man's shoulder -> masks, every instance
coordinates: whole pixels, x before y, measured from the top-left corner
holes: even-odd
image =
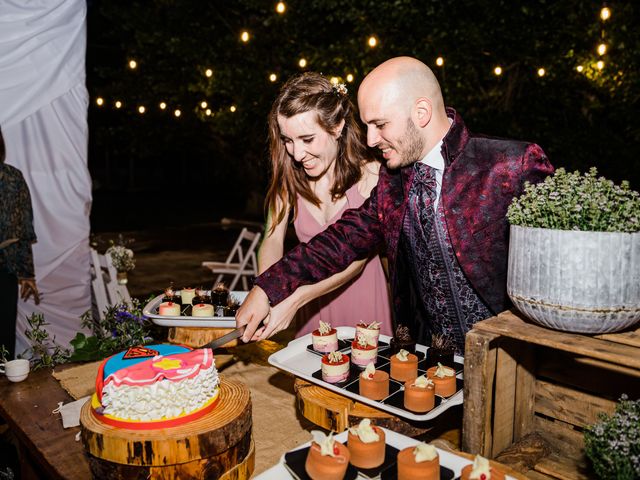
[[[486,135],[482,134],[470,134],[465,150],[479,150],[513,155],[524,154],[527,149],[535,145],[534,143],[527,141],[513,139]]]

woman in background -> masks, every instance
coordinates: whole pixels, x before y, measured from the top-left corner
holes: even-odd
[[[36,240],[33,224],[33,216],[30,196],[27,184],[19,170],[5,163],[6,153],[4,140],[0,128],[0,345],[4,345],[8,353],[7,361],[15,357],[15,334],[17,314],[18,286],[20,287],[20,297],[26,301],[32,294],[37,305],[39,302],[39,294],[36,286],[33,261],[32,245]]]
[[[305,243],[340,218],[346,209],[359,207],[369,196],[378,179],[380,165],[367,150],[362,131],[355,119],[353,104],[347,94],[346,85],[340,84],[335,86],[319,73],[306,73],[290,78],[282,88],[272,107],[268,120],[272,177],[266,199],[267,216],[265,237],[258,254],[259,273],[263,272],[283,256],[286,231],[291,215],[297,238]],[[387,283],[379,256],[368,259],[358,260],[344,271],[314,285],[303,286],[292,295],[271,309],[267,325],[257,332],[260,338],[266,338],[288,327],[298,309],[297,337],[317,329],[320,320],[330,323],[333,327],[380,322],[382,334],[392,335],[392,326]]]

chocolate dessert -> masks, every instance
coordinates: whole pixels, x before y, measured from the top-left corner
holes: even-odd
[[[409,329],[407,326],[401,324],[396,328],[395,333],[390,342],[390,349],[392,354],[396,354],[402,349],[406,350],[411,353],[415,353],[416,349],[416,343],[411,337]]]

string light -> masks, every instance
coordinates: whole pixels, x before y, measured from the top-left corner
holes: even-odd
[[[159,105],[159,106],[161,110],[165,110],[167,106],[168,105],[164,102],[161,102]]]
[[[114,104],[116,109],[120,109],[122,106],[122,102],[118,100],[118,101],[114,102],[116,103]]]
[[[211,116],[212,113],[211,109],[206,109],[205,113],[207,116]]]
[[[500,76],[502,73],[502,68],[500,66],[496,66],[493,71],[496,76]]]
[[[298,64],[301,68],[305,68],[307,64],[307,60],[303,58],[301,58],[298,63]]]
[[[278,2],[278,3],[276,6],[276,11],[277,13],[282,14],[285,12],[286,8],[286,6],[284,2]]]
[[[141,114],[144,114],[146,110],[147,109],[143,106],[139,106],[138,108],[138,112]]]
[[[232,113],[236,112],[237,109],[235,105],[231,105],[229,109]]]
[[[206,69],[205,74],[206,77],[210,77],[214,74],[213,73],[212,69]]]
[[[200,105],[202,109],[206,109],[208,105],[206,101],[202,101],[200,104]]]
[[[353,82],[354,78],[354,76],[350,73],[348,74],[347,74],[346,78],[347,82]]]
[[[174,116],[176,117],[180,117],[181,115],[181,111],[178,109],[177,108],[174,112]]]
[[[439,66],[443,66],[444,62],[444,59],[442,57],[438,57],[436,60],[436,65]]]
[[[377,46],[378,41],[376,37],[374,36],[370,36],[368,40],[368,43],[369,47],[373,48]]]
[[[240,37],[242,42],[246,43],[248,42],[250,38],[249,33],[248,31],[242,31],[242,32]]]
[[[269,76],[269,79],[271,82],[275,82],[277,79],[277,75],[275,73],[271,73]]]
[[[603,7],[600,12],[600,18],[604,21],[608,20],[611,16],[611,10],[607,7]]]
[[[537,71],[537,73],[539,77],[543,77],[546,73],[546,70],[543,68],[539,68]]]
[[[96,104],[99,106],[102,106],[104,103],[104,99],[100,97],[99,96],[96,100]]]
[[[333,85],[337,85],[339,82],[339,78],[334,76],[330,78],[330,83]]]
[[[132,70],[137,68],[137,62],[133,59],[129,61],[128,65],[131,70],[132,68]]]
[[[596,63],[596,67],[600,70],[602,70],[604,67],[604,62],[601,60]]]
[[[579,73],[583,72],[584,68],[582,65],[578,65],[576,68],[576,69]]]
[[[607,45],[603,43],[602,43],[598,45],[597,49],[597,53],[601,56],[602,56],[606,53],[607,49]]]

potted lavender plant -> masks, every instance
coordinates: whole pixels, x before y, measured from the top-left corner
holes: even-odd
[[[628,181],[619,186],[597,175],[595,167],[582,176],[579,172],[568,173],[562,168],[538,185],[526,185],[524,194],[510,205],[507,216],[511,225],[508,267],[507,291],[515,306],[529,318],[543,325],[560,330],[583,333],[615,332],[628,327],[640,320],[640,195],[629,188]]]

